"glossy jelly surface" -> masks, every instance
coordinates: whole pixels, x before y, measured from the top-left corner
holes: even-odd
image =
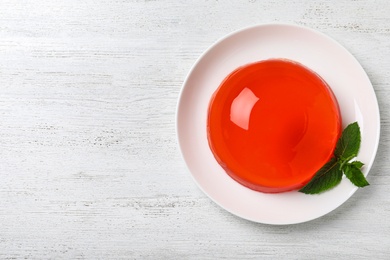
[[[245,186],[254,190],[269,193],[285,192],[303,187],[326,162],[331,158],[341,130],[341,119],[338,104],[332,92],[326,83],[314,72],[296,62],[278,59],[257,62],[239,68],[228,75],[215,92],[209,104],[208,119],[208,142],[216,160],[233,179]]]

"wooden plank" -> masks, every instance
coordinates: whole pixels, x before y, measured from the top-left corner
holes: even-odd
[[[0,216],[0,259],[149,259],[312,259],[323,258],[386,259],[390,250],[390,208],[387,197],[390,184],[388,159],[389,155],[390,41],[390,7],[387,1],[313,1],[295,0],[287,2],[273,0],[261,1],[138,1],[132,0],[74,1],[19,1],[1,0],[0,5]],[[184,78],[200,54],[219,38],[235,30],[257,23],[285,22],[308,26],[330,35],[351,51],[362,64],[374,85],[380,107],[382,128],[380,145],[375,164],[368,178],[372,186],[359,191],[341,207],[322,218],[303,224],[288,226],[272,226],[252,223],[234,216],[220,208],[198,189],[181,158],[175,134],[175,114],[178,95]]]

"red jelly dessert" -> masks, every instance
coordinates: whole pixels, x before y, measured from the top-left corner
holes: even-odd
[[[210,102],[208,114],[208,139],[210,147],[217,161],[232,178],[243,185],[254,190],[269,193],[275,193],[288,191],[300,188],[307,184],[317,171],[331,158],[341,131],[341,118],[337,102],[331,90],[323,79],[312,71],[296,62],[279,59],[274,59],[254,63],[241,67],[232,72],[221,84],[214,94]]]

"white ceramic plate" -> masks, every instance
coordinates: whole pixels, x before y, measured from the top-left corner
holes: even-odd
[[[267,24],[244,29],[231,34],[211,46],[198,60],[188,75],[181,92],[177,110],[177,133],[182,154],[189,169],[200,188],[214,201],[223,208],[240,217],[257,222],[271,224],[292,224],[312,220],[330,212],[345,202],[357,189],[346,178],[335,188],[320,195],[307,195],[294,191],[285,193],[269,194],[254,191],[243,186],[236,182],[227,175],[214,158],[208,145],[206,128],[207,120],[207,111],[210,99],[213,93],[228,74],[240,66],[250,63],[271,58],[285,58],[297,61],[318,73],[331,87],[339,103],[344,127],[357,120],[361,128],[362,140],[360,152],[357,159],[365,163],[363,171],[366,176],[371,167],[378,147],[380,131],[380,120],[377,100],[372,86],[366,74],[358,62],[346,49],[330,38],[323,34],[310,29],[293,25],[279,24]]]

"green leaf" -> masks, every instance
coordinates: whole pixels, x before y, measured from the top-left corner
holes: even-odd
[[[302,188],[299,191],[306,194],[317,194],[323,192],[332,188],[338,185],[342,178],[342,171],[340,170],[340,166],[338,161],[336,158],[332,158],[329,162],[324,165],[315,175],[308,184],[307,184]]]
[[[348,161],[354,157],[356,157],[359,151],[361,141],[360,128],[357,122],[354,122],[346,127],[342,133],[342,134],[337,143],[334,154],[335,156],[343,161]]]
[[[351,164],[359,169],[363,167],[361,166],[365,165],[361,162],[359,161],[353,161]]]
[[[360,149],[361,137],[360,129],[358,123],[356,122],[347,126],[342,133],[336,145],[333,158],[320,169],[314,176],[310,182],[299,191],[308,194],[317,194],[333,188],[341,182],[343,172],[349,180],[357,187],[363,187],[369,185],[360,169],[365,165],[359,161],[348,162],[353,158],[356,157]]]
[[[355,186],[360,187],[364,187],[369,185],[369,184],[365,177],[359,168],[357,167],[355,162],[354,162],[350,164],[345,164],[345,166],[343,168],[344,173],[346,176]]]

